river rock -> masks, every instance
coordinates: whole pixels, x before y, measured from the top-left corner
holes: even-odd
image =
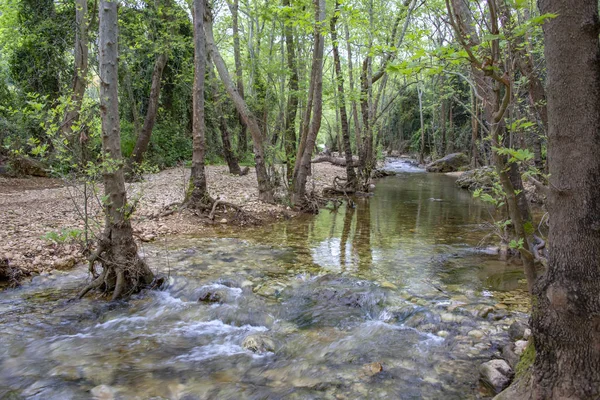
[[[527,330],[527,326],[519,321],[515,321],[510,325],[508,333],[510,338],[512,341],[516,341],[520,340],[524,338],[525,332]]]
[[[480,365],[479,368],[480,378],[484,385],[493,390],[495,394],[499,393],[509,385],[514,374],[513,370],[507,362],[503,360],[492,360]]]
[[[466,171],[455,181],[456,185],[467,190],[474,191],[481,188],[484,191],[490,191],[497,180],[497,177],[493,167],[483,167],[477,169]]]
[[[515,343],[515,353],[517,356],[521,356],[524,352],[528,344],[528,341],[524,340],[520,340]]]
[[[262,334],[253,334],[248,336],[244,339],[242,343],[242,347],[255,353],[261,354],[267,352],[275,352],[275,343],[272,338],[266,335]]]
[[[472,330],[467,333],[468,337],[469,336],[476,339],[480,339],[484,337],[485,335],[486,334],[482,331],[480,330]]]
[[[378,374],[383,371],[383,365],[379,362],[374,362],[372,363],[364,364],[362,368],[362,373],[366,376],[370,376],[368,377],[374,376]]]
[[[398,287],[394,284],[390,282],[386,281],[385,281],[381,283],[381,287],[383,288],[392,289],[398,289]]]
[[[513,343],[509,343],[502,347],[501,355],[504,360],[507,361],[512,368],[515,368],[518,363],[520,359],[520,357],[515,353],[514,349],[514,345]]]
[[[446,156],[427,165],[426,168],[428,172],[441,173],[452,172],[457,171],[461,168],[469,164],[469,158],[465,154],[461,153],[453,153]]]
[[[100,385],[91,389],[90,393],[92,394],[94,400],[111,400],[115,398],[116,391],[114,388],[107,385]]]

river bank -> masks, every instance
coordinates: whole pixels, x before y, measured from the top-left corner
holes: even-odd
[[[68,269],[83,260],[81,246],[69,238],[84,230],[84,188],[70,185],[58,179],[42,178],[0,178],[0,259],[4,259],[27,275],[58,269]],[[211,196],[238,205],[252,220],[236,220],[234,212],[222,215],[215,222],[189,211],[176,212],[163,216],[165,207],[182,201],[189,178],[189,169],[181,167],[168,169],[145,177],[143,182],[128,184],[129,201],[140,198],[132,222],[137,239],[144,242],[152,241],[168,235],[199,235],[220,225],[235,224],[261,224],[298,216],[297,212],[282,204],[267,204],[258,200],[256,174],[252,168],[247,176],[236,176],[229,174],[226,166],[207,166],[208,189]],[[326,186],[330,186],[334,178],[345,174],[345,169],[327,163],[313,164],[313,172],[307,183],[307,189],[320,195]],[[102,191],[99,186],[97,195],[92,195],[88,203],[89,225],[92,231],[99,232],[103,223],[103,216],[99,201]]]

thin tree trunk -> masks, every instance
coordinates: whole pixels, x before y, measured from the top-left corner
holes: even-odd
[[[472,130],[471,141],[471,164],[472,168],[477,168],[477,159],[478,157],[477,144],[479,128],[479,110],[477,98],[471,89],[472,104],[473,106],[473,112],[471,116],[471,126]]]
[[[158,109],[161,86],[162,75],[168,59],[167,53],[161,53],[156,58],[152,75],[152,79],[150,95],[148,101],[148,106],[142,128],[138,135],[134,149],[131,156],[131,161],[138,165],[142,163],[145,154],[149,145],[153,128],[155,124]]]
[[[420,116],[420,143],[419,160],[419,164],[424,164],[425,141],[425,130],[424,121],[423,108],[422,99],[423,91],[419,86],[418,91],[419,110]]]
[[[322,109],[323,66],[324,42],[324,38],[321,32],[321,26],[325,18],[325,0],[313,0],[315,11],[315,19],[313,63],[313,68],[311,72],[311,81],[314,87],[313,98],[313,114],[311,123],[307,133],[304,147],[299,157],[297,157],[297,174],[294,180],[293,204],[300,204],[304,201],[306,188],[306,183],[310,170],[312,152],[315,146],[317,136],[321,125]]]
[[[287,176],[288,184],[292,183],[294,169],[296,158],[296,141],[295,124],[298,106],[298,91],[299,87],[298,82],[298,71],[292,23],[291,21],[286,21],[284,30],[287,52],[287,66],[290,71],[289,83],[288,84],[289,90],[286,108],[285,127],[285,147],[287,166]],[[290,7],[290,0],[283,0],[283,7]]]
[[[102,261],[103,273],[80,293],[80,297],[92,289],[100,289],[106,292],[112,292],[112,299],[114,300],[132,293],[153,281],[153,274],[146,264],[139,258],[130,221],[131,206],[127,202],[121,152],[119,111],[118,110],[118,62],[118,52],[117,1],[100,0],[99,13],[99,55],[100,91],[100,106],[102,125],[102,143],[104,162],[108,165],[103,172],[105,195],[108,200],[104,205],[106,219],[104,233],[98,245],[97,255],[90,260],[92,264],[97,261]]]
[[[352,47],[349,38],[349,32],[348,25],[344,24],[346,44],[347,45],[348,63],[349,85],[352,97],[351,102],[353,119],[354,123],[355,141],[357,153],[361,154],[362,143],[361,132],[362,128],[358,112],[357,103],[354,97],[355,90],[354,77],[354,72],[352,54]]]
[[[87,85],[86,79],[88,70],[88,7],[87,0],[77,0],[75,5],[76,13],[76,30],[74,52],[74,73],[72,87],[71,104],[65,113],[64,120],[62,126],[62,130],[68,137],[72,132],[72,126],[78,121],[81,108],[81,103],[83,99]]]
[[[357,178],[353,165],[353,160],[348,122],[348,118],[346,108],[346,102],[344,88],[344,80],[338,48],[338,40],[337,36],[336,25],[340,11],[340,5],[339,0],[336,0],[334,14],[330,21],[335,71],[337,78],[337,86],[339,98],[339,112],[344,152],[346,160],[347,188],[356,188]]]
[[[205,134],[206,130],[205,121],[204,95],[205,77],[207,59],[206,54],[206,42],[204,26],[204,19],[206,0],[194,0],[193,4],[194,46],[194,81],[192,94],[193,106],[193,129],[192,133],[193,139],[193,148],[191,174],[189,184],[189,188],[186,194],[185,202],[188,207],[195,208],[209,204],[210,202],[207,186],[205,170],[205,159],[206,143]]]
[[[237,91],[243,100],[245,97],[241,56],[239,32],[239,0],[227,1],[232,15],[232,25],[233,35],[234,55],[235,71]],[[242,115],[238,111],[238,118],[240,125],[240,130],[238,147],[240,154],[244,154],[248,151],[247,144],[247,128]]]
[[[219,122],[219,126],[221,133],[223,152],[224,157],[228,165],[229,172],[234,175],[242,175],[242,172],[238,163],[238,161],[233,151],[231,141],[226,115],[222,105],[222,101],[217,83],[217,79],[212,68],[209,68],[210,85],[212,90],[214,107],[218,115]]]
[[[547,206],[550,216],[548,270],[536,285],[532,324],[536,356],[534,367],[534,399],[600,399],[600,148],[600,47],[598,33],[598,4],[596,0],[539,0],[541,14],[554,13],[557,17],[544,23],[545,53],[547,68],[548,123],[548,152],[550,183]]]
[[[264,149],[264,142],[260,128],[255,117],[250,111],[246,103],[236,89],[227,69],[226,65],[218,50],[214,41],[212,23],[212,16],[211,12],[207,7],[206,14],[205,29],[207,44],[212,59],[216,67],[220,77],[226,89],[238,112],[242,117],[244,122],[251,134],[254,143],[255,165],[257,176],[259,195],[259,199],[266,202],[274,202],[273,191],[267,171]]]
[[[447,125],[446,120],[448,112],[447,109],[447,104],[448,100],[445,97],[445,75],[441,75],[440,80],[440,85],[442,88],[442,96],[440,110],[440,116],[441,138],[441,156],[446,156],[447,144],[446,133]]]

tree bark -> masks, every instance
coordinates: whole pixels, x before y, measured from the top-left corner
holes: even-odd
[[[241,59],[240,41],[239,34],[239,0],[227,1],[232,15],[232,22],[233,38],[236,85],[239,95],[243,100],[245,97],[243,79],[243,75]],[[238,118],[240,125],[240,130],[238,147],[240,154],[244,154],[248,151],[247,144],[247,128],[242,115],[238,111]]]
[[[195,208],[211,203],[207,188],[205,169],[205,160],[206,142],[205,135],[206,129],[205,120],[204,97],[205,76],[207,59],[206,54],[206,41],[204,25],[204,19],[206,4],[206,0],[194,0],[193,4],[194,46],[194,80],[192,96],[193,104],[193,148],[191,172],[188,191],[187,190],[185,202],[188,207]]]
[[[88,7],[87,0],[77,0],[75,5],[76,13],[76,30],[74,52],[74,73],[72,87],[71,104],[65,113],[62,129],[63,133],[69,137],[72,133],[72,127],[74,123],[78,121],[81,109],[81,103],[83,99],[87,85],[86,79],[88,70]]]
[[[297,112],[299,100],[298,98],[299,80],[293,31],[291,21],[286,21],[284,30],[287,53],[287,66],[290,71],[288,87],[289,91],[286,108],[285,123],[285,147],[287,166],[286,172],[289,185],[293,180],[293,173],[295,165],[296,151],[296,136],[295,129]],[[283,7],[290,7],[290,0],[283,0]]]
[[[131,156],[131,161],[136,164],[141,164],[150,142],[153,128],[155,124],[158,109],[161,86],[162,75],[167,62],[168,58],[166,53],[161,53],[156,58],[152,75],[151,91],[150,92],[146,114],[142,128],[137,138],[135,146]]]
[[[304,201],[306,193],[306,183],[310,170],[312,152],[315,146],[317,136],[321,125],[322,109],[323,69],[324,38],[321,32],[321,26],[325,18],[325,0],[313,0],[315,11],[314,47],[313,56],[313,67],[311,73],[311,81],[314,88],[313,95],[313,107],[312,118],[309,129],[307,133],[304,147],[299,146],[299,157],[297,157],[297,173],[294,180],[293,204],[300,204]]]
[[[264,149],[264,142],[259,125],[255,117],[250,111],[246,103],[236,89],[227,69],[226,65],[218,50],[214,41],[212,23],[212,14],[208,6],[205,15],[205,30],[208,49],[215,66],[224,85],[238,112],[242,117],[244,122],[251,134],[254,143],[255,165],[257,176],[259,195],[259,199],[266,202],[274,202],[273,190],[267,171]]]
[[[534,399],[600,399],[600,283],[600,112],[600,55],[598,13],[597,0],[539,0],[541,14],[554,13],[557,17],[544,23],[545,55],[547,66],[548,128],[548,155],[550,178],[550,188],[547,205],[550,216],[548,269],[536,285],[532,324],[536,354],[534,366]]]
[[[335,5],[334,14],[330,22],[335,71],[337,79],[337,87],[339,98],[339,114],[346,165],[347,180],[346,185],[349,188],[356,188],[357,182],[357,177],[353,165],[353,159],[351,146],[348,120],[344,87],[344,80],[338,48],[338,40],[337,36],[336,25],[340,11],[340,5],[339,0],[336,0]]]
[[[242,172],[238,163],[238,161],[233,151],[226,115],[222,106],[222,102],[217,83],[217,79],[211,67],[209,71],[210,82],[213,94],[213,101],[215,109],[218,115],[219,122],[219,126],[221,133],[223,152],[224,157],[228,165],[229,172],[234,175],[242,175]]]
[[[100,99],[100,106],[102,125],[102,141],[104,164],[103,177],[106,200],[104,204],[105,216],[105,230],[99,244],[99,257],[91,263],[100,260],[104,270],[101,275],[81,292],[81,297],[91,289],[100,289],[106,292],[112,292],[112,299],[114,300],[132,293],[151,283],[154,276],[146,264],[139,258],[130,221],[130,215],[133,207],[127,203],[120,138],[120,126],[118,106],[118,77],[117,62],[118,54],[117,1],[100,0],[99,11],[99,47]]]
[[[425,130],[424,121],[423,108],[422,99],[423,93],[422,89],[419,87],[417,88],[418,92],[419,109],[420,119],[420,143],[419,160],[419,164],[424,164],[425,140]]]

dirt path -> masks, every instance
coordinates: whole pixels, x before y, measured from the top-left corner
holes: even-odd
[[[0,259],[7,258],[11,265],[30,273],[40,273],[47,270],[69,268],[82,259],[80,247],[76,244],[62,243],[58,244],[42,236],[54,233],[58,236],[65,232],[84,229],[83,211],[84,199],[82,187],[67,186],[58,180],[41,178],[13,179],[0,177]],[[128,188],[130,201],[140,195],[140,200],[133,221],[134,231],[139,240],[149,241],[165,235],[178,234],[197,234],[213,229],[213,224],[229,224],[235,219],[233,213],[221,214],[214,222],[187,211],[159,217],[165,206],[182,201],[189,176],[189,169],[173,168],[146,177],[144,182],[131,184]],[[248,175],[241,177],[230,175],[226,166],[207,166],[208,189],[212,196],[237,205],[260,221],[268,221],[292,217],[297,214],[284,205],[272,205],[258,201],[256,176],[253,169]],[[320,194],[325,186],[329,186],[336,175],[345,176],[345,168],[324,164],[313,164],[313,173],[307,184],[307,190]],[[88,205],[91,226],[96,232],[100,231],[103,221],[102,211],[99,205],[100,193]]]

